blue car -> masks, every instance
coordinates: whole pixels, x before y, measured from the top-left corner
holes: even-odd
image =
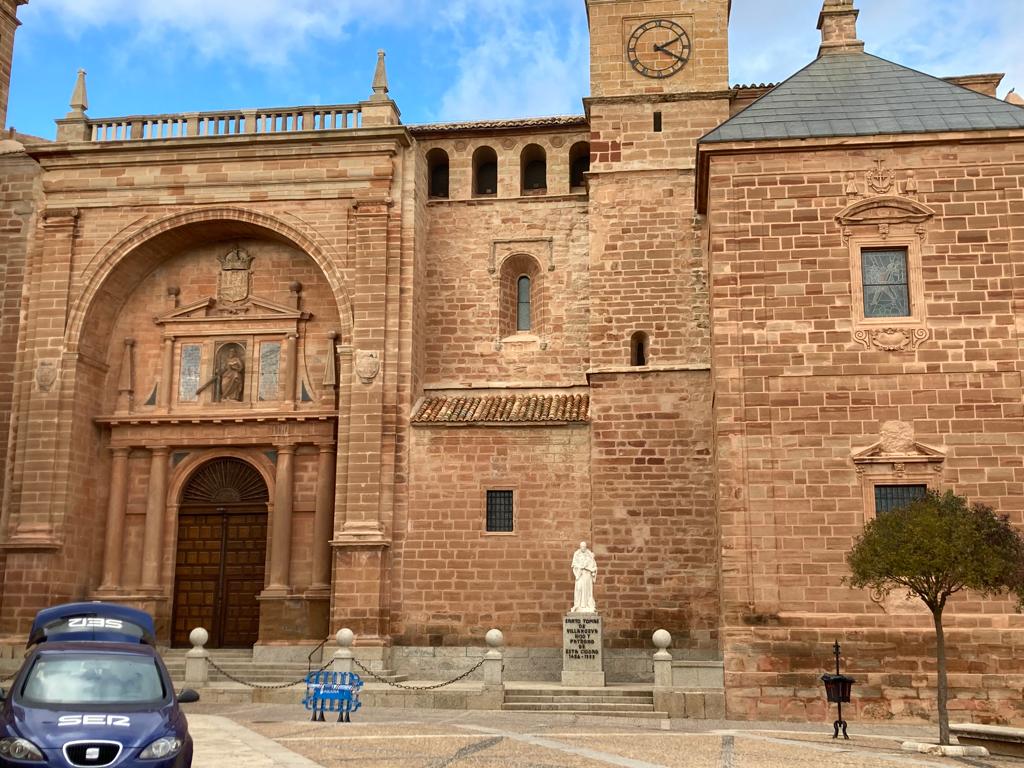
[[[0,692],[0,768],[28,768],[32,766],[59,768],[191,768],[193,748],[185,716],[178,704],[199,700],[196,691],[185,690],[176,696],[168,673],[153,643],[153,622],[147,613],[118,605],[81,602],[40,611],[30,632],[29,654],[14,679],[9,692]]]

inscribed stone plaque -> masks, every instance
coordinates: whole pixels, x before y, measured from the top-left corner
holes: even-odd
[[[578,686],[605,686],[605,677],[603,666],[603,634],[601,617],[595,613],[569,613],[563,619],[563,661],[562,684]]]
[[[200,383],[200,370],[202,350],[201,345],[183,345],[181,349],[181,355],[179,381],[179,402],[195,402],[198,398],[198,390]]]
[[[271,401],[279,399],[280,360],[281,342],[263,342],[260,346],[259,401]]]

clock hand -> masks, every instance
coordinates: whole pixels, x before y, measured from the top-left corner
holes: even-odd
[[[678,36],[673,40],[669,41],[663,45],[655,44],[653,49],[656,51],[663,51],[669,53],[667,47],[681,41],[683,36]]]
[[[685,63],[686,59],[684,57],[670,50],[663,46],[655,45],[655,51],[663,52],[676,59]]]

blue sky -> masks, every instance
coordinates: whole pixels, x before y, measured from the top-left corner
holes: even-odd
[[[234,108],[346,103],[367,99],[378,47],[387,49],[391,90],[406,123],[579,113],[588,89],[588,37],[583,0],[33,0],[21,9],[8,123],[23,132],[52,138],[55,118],[64,116],[78,67],[87,69],[91,117]],[[1024,0],[857,0],[861,11],[859,31],[868,51],[939,76],[993,72],[1007,72],[1000,96],[1013,87],[1024,93]],[[822,0],[734,0],[731,29],[731,78],[734,83],[779,81],[815,57],[820,36],[815,27]]]

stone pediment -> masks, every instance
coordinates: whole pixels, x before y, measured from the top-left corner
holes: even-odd
[[[934,217],[935,211],[927,206],[909,198],[890,195],[870,198],[851,204],[836,216],[836,222],[845,227],[884,224],[921,224]]]
[[[206,298],[175,309],[153,319],[157,325],[182,324],[189,324],[214,320],[221,322],[242,321],[246,322],[259,321],[287,321],[296,322],[310,319],[310,313],[290,307],[256,296],[251,296],[246,301],[234,303],[220,302],[214,297]]]
[[[941,450],[916,441],[912,442],[896,451],[887,450],[881,441],[852,454],[852,459],[855,464],[935,462],[942,463],[947,455]]]
[[[892,464],[896,465],[917,464],[940,464],[947,458],[944,451],[917,441],[914,437],[913,424],[897,421],[889,421],[881,425],[880,441],[852,454],[853,463],[861,469],[865,465]]]

